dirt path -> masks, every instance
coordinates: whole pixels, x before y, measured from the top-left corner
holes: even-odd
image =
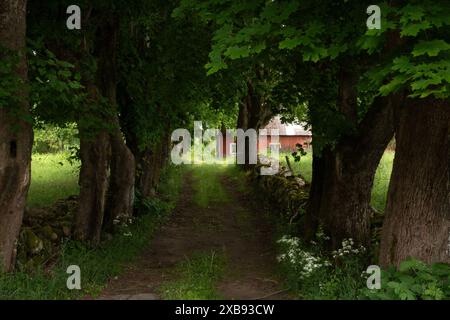
[[[149,249],[144,252],[138,260],[130,264],[122,275],[116,279],[111,280],[99,299],[159,299],[158,288],[167,281],[172,280],[177,275],[173,273],[175,265],[196,252],[214,251],[223,252],[227,258],[226,270],[216,289],[219,295],[225,299],[284,299],[288,298],[275,276],[274,268],[276,263],[272,243],[271,228],[262,215],[255,207],[248,195],[238,186],[238,182],[234,176],[226,175],[220,176],[220,180],[230,199],[225,203],[211,203],[205,208],[199,207],[193,200],[195,182],[190,171],[186,176],[178,204],[168,221],[155,236]]]

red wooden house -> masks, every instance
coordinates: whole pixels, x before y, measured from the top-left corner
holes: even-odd
[[[279,133],[278,142],[280,146],[280,152],[292,152],[296,150],[296,144],[301,144],[304,149],[309,149],[311,144],[312,138],[311,132],[305,128],[303,124],[286,123],[284,124],[281,122],[280,117],[274,117],[264,129],[266,129],[266,139],[258,139],[258,151],[264,150],[264,148],[269,148],[272,143],[277,140],[271,137],[271,129],[278,129]],[[222,151],[225,156],[236,155],[236,140],[234,135],[223,134],[223,144]],[[258,135],[262,135],[261,130]]]

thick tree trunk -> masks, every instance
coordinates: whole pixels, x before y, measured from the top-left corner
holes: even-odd
[[[158,152],[157,148],[146,148],[141,154],[138,165],[139,168],[137,178],[137,186],[140,193],[143,198],[147,198],[154,195],[153,187],[153,183],[154,179],[153,177],[155,172],[154,169],[156,163],[155,158],[157,156]]]
[[[238,119],[237,124],[237,128],[245,130],[250,129],[258,130],[266,126],[274,115],[270,106],[266,104],[260,96],[255,92],[254,87],[252,81],[248,80],[247,83],[247,94],[242,100],[240,104]],[[244,169],[251,169],[252,165],[249,164],[249,153],[250,147],[248,139],[245,139],[245,162]]]
[[[332,150],[328,148],[323,151],[320,158],[314,157],[313,182],[310,195],[310,204],[309,223],[307,236],[312,237],[319,223],[323,226],[326,233],[331,236],[333,249],[338,247],[343,239],[352,238],[359,243],[366,245],[370,244],[370,226],[369,222],[372,211],[370,205],[371,193],[375,171],[385,148],[378,149],[365,161],[360,161],[360,154],[342,146]]]
[[[116,219],[122,217],[131,217],[133,213],[135,174],[135,157],[126,144],[120,128],[120,123],[117,114],[117,69],[116,64],[117,42],[119,22],[117,18],[113,17],[106,22],[99,28],[97,38],[99,62],[98,64],[97,81],[102,95],[108,99],[109,106],[114,114],[111,118],[110,123],[114,127],[110,133],[111,153],[110,180],[105,217],[105,224],[109,225]]]
[[[386,266],[392,265],[397,266],[408,257],[415,257],[428,263],[437,262],[450,262],[450,102],[430,99],[420,101],[416,100],[402,109],[399,114],[396,135],[396,152],[388,195],[387,204],[382,232],[380,259],[381,265]]]
[[[376,97],[360,124],[357,120],[357,91],[358,71],[352,70],[353,61],[348,60],[342,62],[340,71],[338,75],[339,86],[338,90],[337,107],[346,120],[357,129],[356,133],[345,134],[337,143],[334,148],[326,147],[323,156],[314,155],[313,162],[313,177],[311,187],[309,204],[306,216],[305,235],[310,240],[314,235],[318,225],[323,224],[326,230],[331,235],[333,248],[338,246],[343,238],[352,238],[363,244],[368,245],[370,240],[370,216],[373,212],[370,203],[374,177],[377,167],[386,148],[394,133],[395,115],[395,109],[405,101],[405,96],[403,92],[384,97]],[[383,55],[387,57],[404,41],[397,32],[388,32],[388,40],[384,50]],[[323,114],[316,114],[312,107],[313,142],[314,141],[315,123],[319,122],[323,127]]]
[[[342,139],[334,148],[326,147],[320,155],[314,155],[313,162],[313,176],[310,193],[310,199],[305,222],[305,235],[307,239],[313,238],[319,224],[323,226],[327,234],[331,236],[333,248],[339,246],[341,241],[346,238],[352,238],[359,243],[367,246],[370,242],[370,218],[373,211],[370,205],[372,187],[375,173],[380,160],[386,148],[394,133],[394,106],[400,102],[401,96],[385,98],[377,98],[365,118],[359,126],[359,134]]]
[[[156,188],[160,180],[162,170],[166,163],[167,159],[167,155],[168,145],[166,139],[162,139],[160,143],[155,147],[146,149],[142,154],[139,165],[140,170],[137,181],[138,188],[140,192],[142,197],[146,198],[151,197],[155,195]]]
[[[147,198],[155,196],[157,185],[159,181],[162,168],[165,166],[169,155],[170,131],[168,126],[165,133],[162,137],[160,143],[149,146],[142,150],[139,145],[145,144],[140,139],[135,131],[137,126],[136,121],[137,115],[133,113],[132,108],[126,107],[134,103],[124,87],[119,87],[119,100],[121,105],[125,107],[121,111],[121,121],[123,130],[126,137],[126,144],[134,156],[135,160],[135,188],[143,198]],[[158,106],[157,112],[163,119],[165,115],[162,110],[162,106]]]
[[[14,267],[16,248],[16,242],[21,226],[30,180],[30,172],[32,141],[32,125],[20,118],[29,114],[29,107],[26,88],[17,88],[18,92],[12,93],[22,99],[15,105],[0,106],[0,271],[10,271]],[[27,71],[25,51],[26,19],[26,0],[2,0],[0,4],[0,46],[20,55],[20,60],[15,72],[23,81],[27,81]],[[0,52],[0,59],[6,58]]]
[[[117,128],[114,133],[110,135],[112,156],[111,155],[110,182],[108,193],[108,200],[105,219],[105,223],[110,224],[114,219],[130,217],[133,215],[134,195],[135,173],[135,160],[133,155],[126,145],[119,128]]]
[[[89,129],[86,133],[82,127],[80,129],[80,149],[81,163],[80,178],[79,182],[80,186],[79,207],[78,213],[75,217],[75,236],[77,240],[88,242],[94,245],[100,241],[101,230],[103,223],[109,179],[109,171],[111,148],[109,136],[108,132],[104,131],[96,134],[94,138],[91,136],[92,132]]]

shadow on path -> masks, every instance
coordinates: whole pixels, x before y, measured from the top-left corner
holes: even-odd
[[[224,170],[217,170],[217,177],[227,194],[227,201],[211,202],[205,207],[200,207],[193,201],[196,183],[202,183],[193,176],[193,169],[187,171],[178,203],[171,216],[156,234],[149,247],[136,261],[130,263],[119,277],[111,280],[99,299],[128,300],[159,299],[158,289],[163,283],[173,280],[176,276],[174,269],[177,264],[196,252],[223,252],[227,260],[225,273],[217,285],[217,293],[225,299],[290,299],[289,295],[285,292],[275,274],[276,261],[273,246],[272,228],[264,216],[256,207],[235,168]]]

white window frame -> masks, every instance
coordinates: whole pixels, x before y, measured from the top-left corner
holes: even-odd
[[[229,144],[229,149],[230,151],[229,150],[230,155],[236,155],[237,153],[237,144],[234,142]]]

